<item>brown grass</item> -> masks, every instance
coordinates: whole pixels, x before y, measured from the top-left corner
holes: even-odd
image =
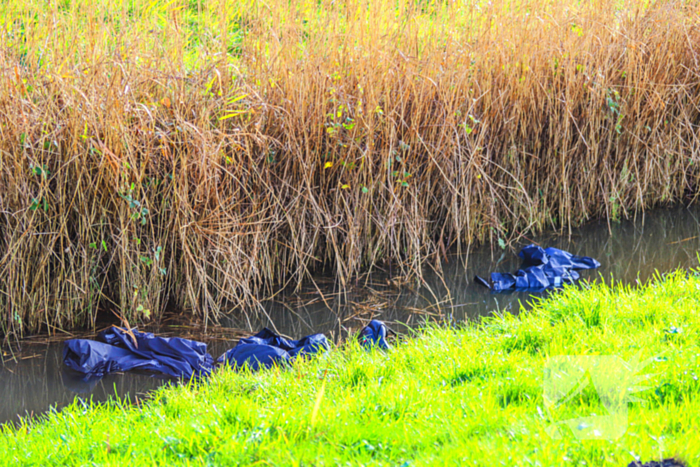
[[[479,2],[413,1],[355,0],[183,1],[11,1],[0,6],[0,197],[0,332],[7,334],[94,324],[98,310],[115,309],[131,322],[155,317],[168,306],[187,308],[209,320],[233,309],[255,312],[257,299],[307,279],[313,270],[325,265],[342,284],[381,261],[395,260],[403,274],[419,275],[426,261],[435,261],[450,246],[513,238],[531,229],[567,228],[593,217],[617,218],[648,207],[696,196],[700,171],[700,26],[698,1]]]

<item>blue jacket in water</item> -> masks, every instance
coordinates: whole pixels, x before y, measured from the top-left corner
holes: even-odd
[[[77,339],[69,340],[64,343],[63,358],[65,364],[73,370],[83,374],[89,379],[98,378],[110,373],[137,370],[159,372],[170,376],[189,378],[195,375],[209,375],[213,367],[213,359],[207,352],[207,345],[203,343],[176,337],[170,338],[157,337],[150,333],[143,333],[135,329],[131,329],[136,341],[121,329],[113,327],[98,334],[97,340]]]
[[[316,334],[305,337],[297,341],[283,338],[269,329],[265,328],[252,337],[240,339],[236,346],[228,351],[217,360],[221,363],[225,362],[235,368],[241,368],[247,365],[253,372],[263,368],[269,368],[275,365],[284,365],[291,362],[298,357],[314,354],[320,350],[330,348],[329,344],[324,334]]]
[[[490,288],[495,292],[510,290],[540,290],[551,287],[559,287],[565,284],[569,284],[579,279],[577,270],[594,269],[600,267],[600,263],[593,258],[578,256],[552,247],[545,249],[535,245],[529,245],[520,251],[519,256],[524,259],[522,266],[515,274],[505,273],[491,273],[491,283],[476,275],[475,281]]]

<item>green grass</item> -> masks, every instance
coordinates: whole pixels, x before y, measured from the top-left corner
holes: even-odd
[[[0,437],[0,465],[396,465],[627,465],[636,454],[644,460],[677,455],[691,465],[700,465],[700,442],[698,438],[700,326],[700,277],[679,272],[636,289],[595,284],[588,290],[571,289],[536,305],[531,312],[492,318],[456,329],[430,327],[396,345],[389,353],[364,351],[351,342],[312,361],[300,362],[291,369],[248,374],[222,370],[204,384],[160,389],[149,402],[137,407],[118,402],[89,406],[79,403],[17,428],[5,428]],[[624,359],[652,360],[643,373],[653,375],[644,384],[650,389],[636,394],[640,402],[630,402],[627,434],[616,440],[578,441],[570,434],[557,441],[547,436],[547,413],[543,401],[543,369],[549,356],[566,355],[616,355]],[[591,391],[585,391],[568,406],[571,413],[589,414],[600,409],[600,402]]]

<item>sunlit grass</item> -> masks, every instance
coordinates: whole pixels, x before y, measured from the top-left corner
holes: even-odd
[[[79,403],[15,429],[6,428],[0,438],[1,465],[155,465],[341,465],[626,465],[638,456],[645,460],[678,455],[692,466],[700,464],[700,443],[698,432],[700,355],[700,279],[679,272],[635,290],[602,285],[558,294],[518,316],[505,315],[455,329],[429,327],[395,345],[389,353],[363,351],[352,341],[309,362],[298,362],[293,368],[251,374],[220,371],[207,382],[158,390],[146,404],[136,407],[117,402],[95,407]],[[571,435],[555,441],[545,431],[549,422],[543,399],[543,371],[548,358],[560,355],[615,355],[625,360],[651,360],[643,372],[652,376],[642,383],[650,388],[637,394],[641,402],[629,403],[629,424],[625,435],[616,440],[578,441]],[[574,411],[589,414],[602,408],[593,391],[571,401]]]

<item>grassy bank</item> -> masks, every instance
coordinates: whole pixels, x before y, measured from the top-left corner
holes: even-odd
[[[9,0],[0,4],[0,285],[1,334],[94,324],[98,310],[117,309],[133,322],[160,314],[167,305],[183,307],[209,319],[235,307],[252,305],[284,284],[296,285],[322,264],[344,285],[361,270],[386,259],[397,261],[402,274],[415,274],[452,245],[512,238],[532,229],[574,225],[595,215],[617,218],[635,210],[697,194],[700,161],[698,47],[700,32],[698,1],[520,1],[460,2],[357,0],[333,1],[116,0]]]
[[[352,344],[332,351],[313,361],[298,363],[291,371],[273,370],[252,375],[221,371],[205,384],[158,390],[150,401],[136,407],[114,403],[97,407],[78,404],[16,429],[5,428],[0,437],[0,462],[4,465],[324,465],[627,465],[636,455],[645,460],[679,455],[691,466],[700,466],[700,444],[698,433],[700,355],[700,277],[677,274],[636,290],[602,286],[560,294],[518,317],[503,316],[455,329],[431,328],[398,344],[389,353],[363,351]],[[629,426],[620,439],[577,441],[570,432],[557,440],[547,434],[548,419],[604,413],[600,399],[585,391],[570,401],[567,413],[549,411],[543,397],[543,372],[548,358],[560,355],[615,355],[627,361],[638,358],[649,363],[640,374],[653,375],[639,384],[650,388],[635,394],[639,401],[629,403]]]

